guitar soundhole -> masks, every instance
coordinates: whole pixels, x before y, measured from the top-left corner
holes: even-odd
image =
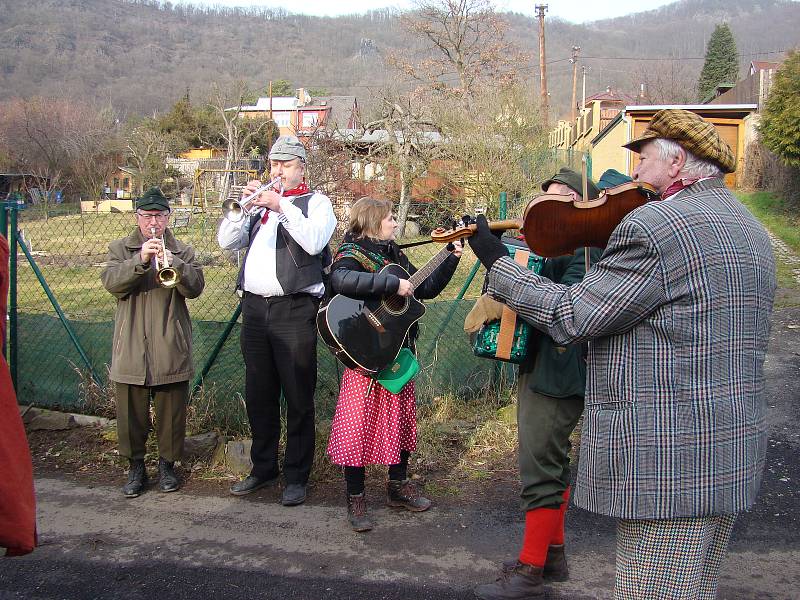
[[[409,305],[409,298],[397,295],[393,295],[385,298],[382,304],[387,312],[394,315],[399,315],[405,312]]]

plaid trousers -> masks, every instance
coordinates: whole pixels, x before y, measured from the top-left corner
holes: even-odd
[[[636,520],[620,519],[617,524],[617,546],[614,600],[713,600],[716,594],[721,563],[725,555],[736,514],[657,520]]]

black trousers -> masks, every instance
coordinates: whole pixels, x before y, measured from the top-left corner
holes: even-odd
[[[283,468],[285,482],[306,484],[312,466],[315,446],[314,401],[317,373],[316,338],[316,314],[319,301],[310,295],[302,294],[267,298],[245,292],[242,302],[241,348],[246,367],[246,405],[253,438],[251,453],[253,465],[252,474],[260,478],[273,478],[279,474],[278,451],[281,428],[279,403],[282,391],[287,408],[286,429],[286,445]]]

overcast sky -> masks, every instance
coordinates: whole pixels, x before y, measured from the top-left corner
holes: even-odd
[[[577,23],[619,16],[648,10],[671,3],[667,0],[618,0],[614,2],[546,0],[494,0],[495,7],[501,11],[511,11],[531,16],[535,13],[534,5],[543,3],[548,5],[547,15],[559,17]],[[213,6],[248,6],[281,7],[289,12],[323,16],[333,16],[345,14],[362,13],[372,9],[391,7],[403,10],[412,7],[412,0],[385,1],[381,0],[304,0],[294,3],[271,0],[172,0],[177,3]]]

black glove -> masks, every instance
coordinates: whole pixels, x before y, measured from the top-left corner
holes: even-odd
[[[479,215],[476,220],[477,229],[473,235],[468,239],[468,243],[479,260],[489,271],[497,259],[510,255],[505,246],[495,234],[490,230],[486,219],[484,215]]]

